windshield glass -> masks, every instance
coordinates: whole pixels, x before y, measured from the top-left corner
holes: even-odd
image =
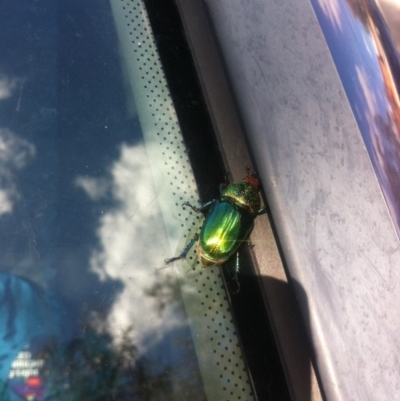
[[[199,206],[197,189],[190,163],[144,4],[141,0],[20,0],[0,4],[0,132],[0,334],[0,400],[7,400],[235,400],[252,400],[253,396],[218,267],[205,270],[199,266],[194,245],[185,260],[165,266],[164,260],[179,253],[194,237],[202,223],[202,217],[182,205],[185,201]]]

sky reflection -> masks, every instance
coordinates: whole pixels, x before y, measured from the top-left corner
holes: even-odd
[[[58,390],[62,374],[70,372],[68,385],[77,384],[74,391],[92,379],[99,380],[111,371],[89,359],[80,376],[72,352],[91,351],[101,359],[114,358],[108,366],[117,369],[116,360],[128,344],[135,350],[134,365],[121,373],[124,380],[128,371],[135,374],[138,394],[153,382],[157,398],[189,395],[191,399],[204,400],[204,392],[191,335],[172,269],[157,272],[165,257],[171,254],[160,214],[158,195],[162,181],[156,182],[151,175],[139,121],[127,93],[127,84],[119,52],[109,1],[61,1],[45,0],[39,7],[28,0],[21,0],[5,9],[0,5],[0,30],[4,39],[0,44],[0,217],[0,293],[2,309],[0,368],[0,395],[7,391],[10,399],[29,390],[28,376],[12,377],[13,382],[6,383],[11,364],[29,349],[32,357],[52,361],[45,365],[53,373],[45,394]],[[159,298],[148,292],[161,281],[174,295],[161,311]],[[106,383],[92,383],[100,391],[112,390]],[[94,378],[86,373],[95,366],[99,374]],[[79,394],[72,393],[59,399],[79,399]],[[134,390],[128,390],[121,399],[132,399]],[[42,392],[33,398],[38,401],[44,397]],[[16,23],[22,28],[15,34]]]

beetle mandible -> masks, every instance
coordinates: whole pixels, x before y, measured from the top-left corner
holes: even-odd
[[[184,259],[196,241],[198,241],[198,247],[197,249],[201,265],[206,268],[223,263],[236,253],[236,261],[234,278],[237,284],[239,292],[240,286],[237,277],[239,269],[239,248],[244,243],[249,243],[248,239],[253,227],[255,218],[260,215],[266,213],[267,210],[265,206],[260,209],[259,182],[255,173],[251,174],[248,172],[246,177],[242,181],[229,184],[222,184],[220,187],[220,198],[211,200],[198,208],[192,205],[188,202],[183,203],[183,206],[187,206],[196,212],[205,214],[205,220],[200,232],[189,243],[180,255],[165,260],[165,265],[177,260]]]

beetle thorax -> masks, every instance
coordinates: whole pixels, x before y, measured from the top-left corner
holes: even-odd
[[[251,213],[257,213],[260,208],[260,199],[259,195],[258,190],[255,186],[250,183],[246,181],[241,182],[233,183],[227,186],[223,191],[221,195],[221,200],[226,200],[233,203],[238,206],[248,210]]]

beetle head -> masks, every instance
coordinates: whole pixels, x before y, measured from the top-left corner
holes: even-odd
[[[256,177],[256,173],[252,173],[254,174],[249,174],[245,177],[243,181],[244,181],[252,185],[258,190],[260,185],[258,178]]]

